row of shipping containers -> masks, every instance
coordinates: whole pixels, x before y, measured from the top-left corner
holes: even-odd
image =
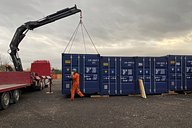
[[[159,57],[117,57],[101,56],[97,54],[68,54],[62,53],[62,94],[70,94],[72,83],[69,78],[70,78],[72,69],[76,69],[80,75],[80,89],[86,94],[116,95],[121,95],[138,94],[139,90],[138,79],[142,79],[144,83],[145,89],[146,94],[157,94],[166,93],[169,91],[192,91],[192,56],[185,56],[171,55]]]
[[[145,90],[147,94],[153,94],[166,93],[167,91],[167,63],[167,59],[164,57],[101,57],[100,62],[101,60],[101,80],[100,84],[101,94],[117,95],[121,95],[134,94],[139,93],[138,79],[142,79],[144,83],[145,87]]]

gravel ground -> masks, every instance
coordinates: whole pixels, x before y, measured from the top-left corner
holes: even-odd
[[[126,128],[124,127],[149,128],[157,127],[168,128],[172,127],[175,128],[192,128],[192,94],[185,95],[181,94],[177,95],[158,95],[150,96],[149,95],[147,99],[143,99],[137,96],[117,96],[106,98],[76,98],[74,102],[70,102],[69,98],[64,98],[61,94],[61,81],[54,81],[53,94],[46,94],[47,88],[43,91],[31,92],[23,94],[19,102],[10,106],[7,110],[0,111],[0,128],[77,128]]]

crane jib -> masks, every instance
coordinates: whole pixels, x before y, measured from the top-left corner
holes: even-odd
[[[32,30],[36,28],[47,24],[55,21],[69,16],[75,14],[79,12],[81,12],[81,10],[76,7],[76,4],[74,7],[63,9],[45,17],[39,20],[35,21],[30,21],[25,23],[19,27],[17,29],[15,33],[9,46],[10,46],[10,53],[9,53],[11,57],[16,71],[23,71],[21,60],[18,55],[18,51],[19,49],[18,47],[20,43],[25,36],[28,31],[28,30]]]

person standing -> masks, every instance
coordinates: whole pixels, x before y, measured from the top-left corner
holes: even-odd
[[[84,97],[84,95],[80,90],[79,88],[80,76],[75,69],[73,69],[72,76],[72,83],[71,96],[70,100],[73,101],[74,99],[75,93],[77,93],[80,97]]]

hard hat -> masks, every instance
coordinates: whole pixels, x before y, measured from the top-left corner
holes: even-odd
[[[72,72],[77,72],[77,69],[72,69]]]

